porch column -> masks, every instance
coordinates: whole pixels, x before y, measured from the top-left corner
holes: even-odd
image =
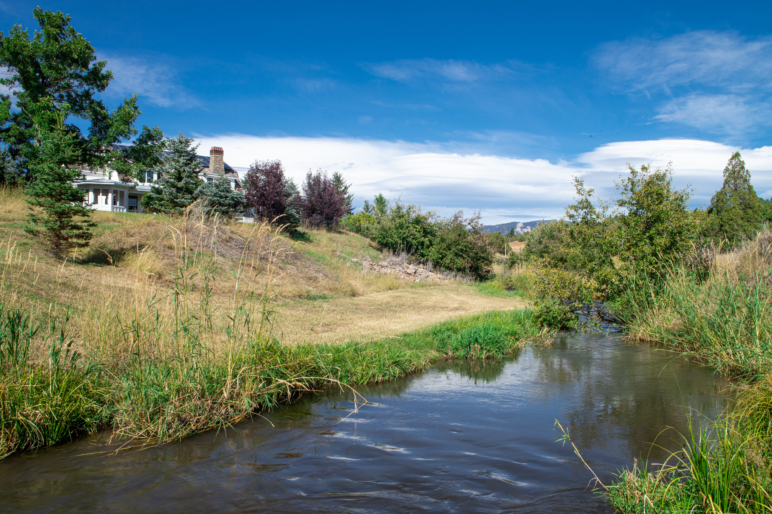
[[[108,194],[108,211],[112,211],[113,209],[113,197],[114,193],[112,188],[110,188]]]

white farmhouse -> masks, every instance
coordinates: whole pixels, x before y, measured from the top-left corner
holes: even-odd
[[[116,171],[108,170],[103,171],[83,170],[83,181],[75,182],[74,186],[87,192],[87,203],[91,204],[96,210],[119,212],[143,212],[143,208],[140,202],[142,196],[149,192],[154,182],[160,179],[157,172],[145,171],[143,180],[130,179],[126,181],[121,181]],[[201,162],[201,169],[198,176],[204,181],[211,182],[223,176],[229,180],[233,190],[242,190],[241,181],[236,170],[224,162],[224,150],[219,147],[212,147],[209,156],[198,156]],[[124,145],[113,145],[117,149],[126,149]]]

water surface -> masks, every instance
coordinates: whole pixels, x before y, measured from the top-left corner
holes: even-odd
[[[11,457],[0,463],[0,509],[4,512],[449,512],[612,512],[600,496],[592,492],[591,476],[569,447],[556,442],[560,434],[553,425],[556,418],[568,427],[582,454],[603,481],[610,481],[613,472],[642,457],[658,462],[681,445],[677,432],[686,430],[687,411],[713,416],[723,405],[722,391],[728,386],[706,369],[649,346],[628,346],[615,336],[573,335],[559,338],[551,348],[528,348],[512,361],[445,363],[417,376],[358,390],[369,402],[355,405],[350,393],[334,392],[304,397],[296,403],[217,435],[214,431],[161,447],[113,452],[105,434],[58,447]]]

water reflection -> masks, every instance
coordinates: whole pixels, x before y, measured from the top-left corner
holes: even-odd
[[[209,432],[174,444],[141,450],[125,449],[114,455],[105,435],[46,450],[12,457],[0,464],[0,503],[7,512],[60,512],[100,510],[123,512],[172,511],[196,512],[262,510],[279,512],[374,511],[502,512],[610,512],[607,505],[587,488],[590,477],[569,449],[555,443],[554,418],[566,422],[582,452],[603,480],[638,456],[648,454],[650,443],[666,425],[683,430],[686,419],[683,405],[710,415],[719,409],[723,401],[718,391],[723,384],[708,371],[647,346],[626,346],[614,336],[574,336],[558,339],[551,348],[530,348],[508,361],[443,362],[428,372],[402,380],[358,389],[368,402],[364,405],[343,389],[303,397],[293,404],[221,433]],[[677,441],[661,440],[668,449],[678,448]]]

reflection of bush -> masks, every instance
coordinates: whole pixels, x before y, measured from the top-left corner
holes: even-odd
[[[434,367],[440,371],[451,371],[460,375],[463,377],[472,379],[476,382],[479,381],[487,383],[497,380],[501,375],[506,365],[507,361],[503,359],[475,359],[471,360],[465,360],[447,361],[439,363]],[[513,357],[519,356],[521,350],[514,350]]]

